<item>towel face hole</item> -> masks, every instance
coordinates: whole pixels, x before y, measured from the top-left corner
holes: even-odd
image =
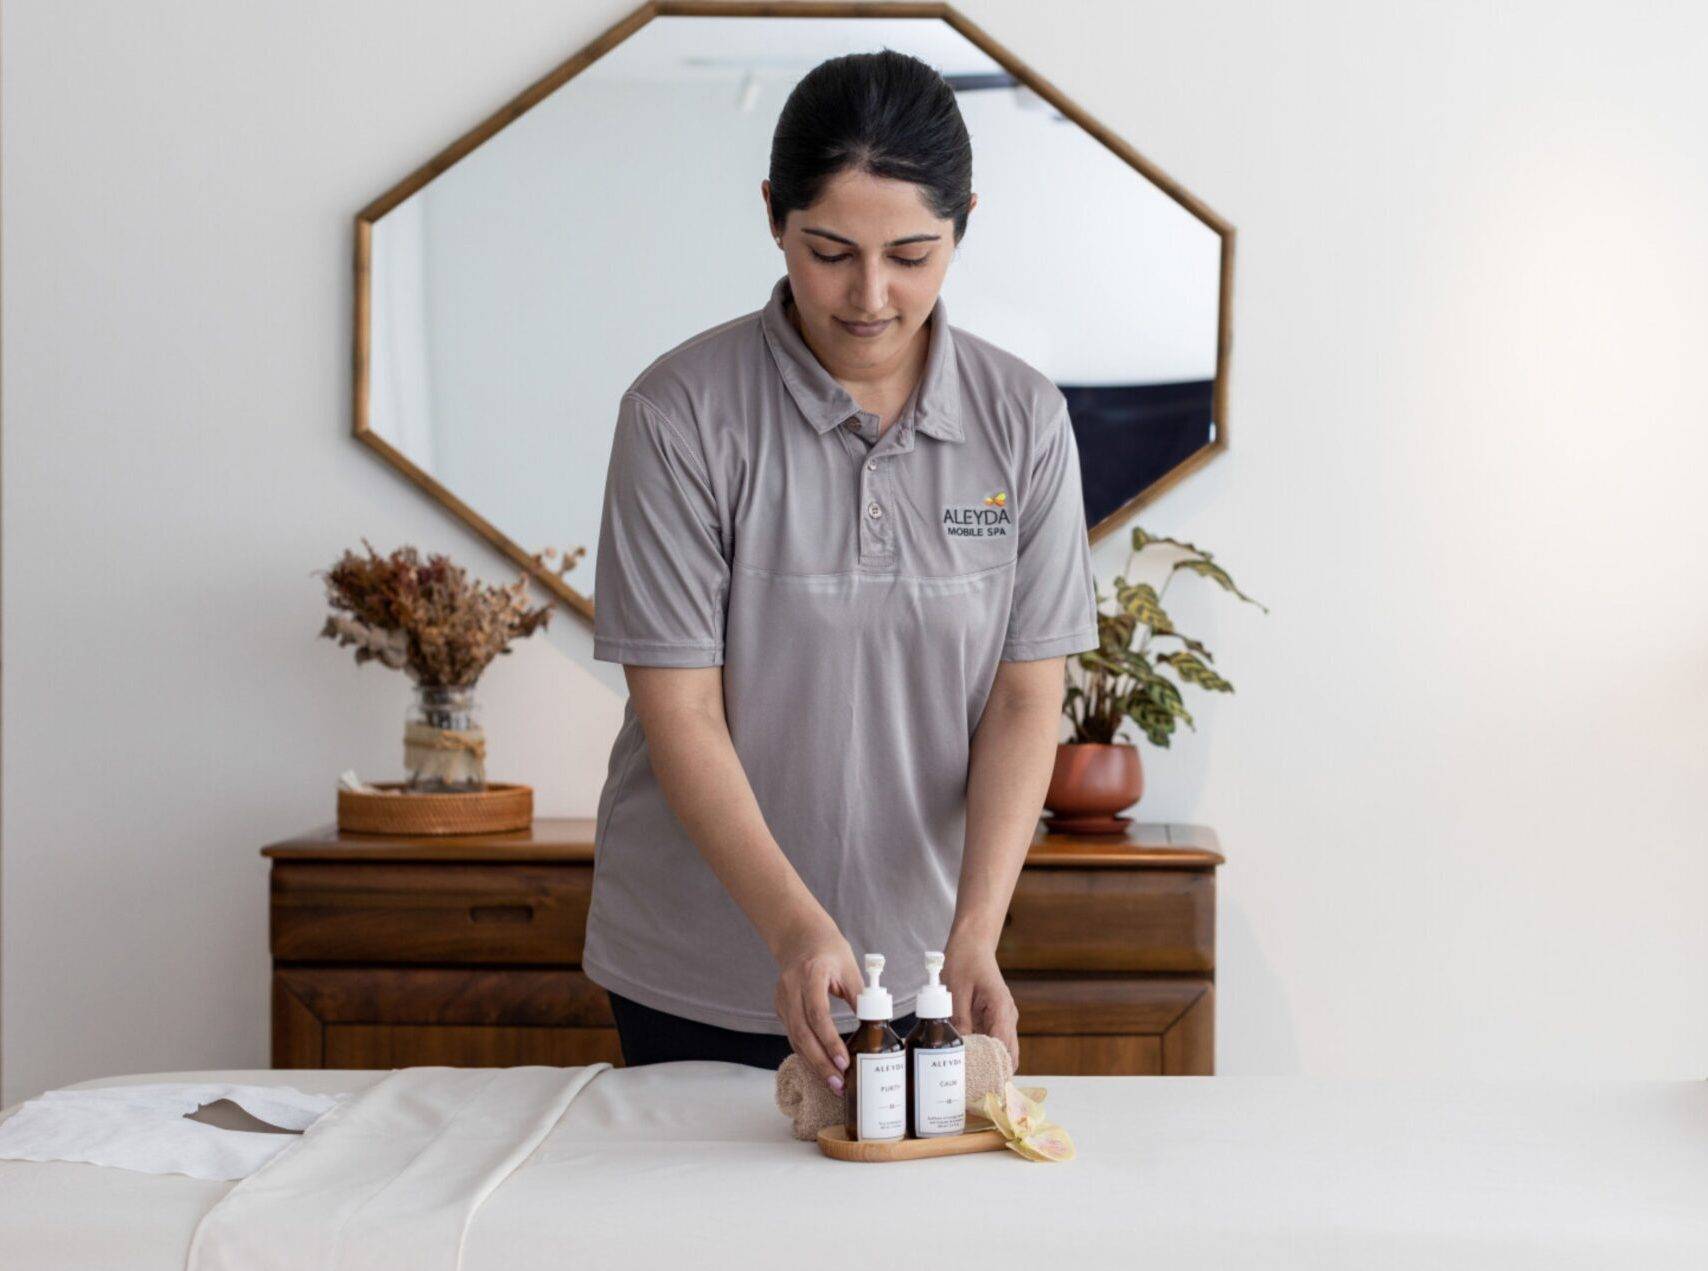
[[[259,1119],[231,1100],[220,1099],[204,1105],[185,1115],[185,1119],[196,1121],[219,1129],[280,1134],[300,1134],[301,1132],[276,1126]]]

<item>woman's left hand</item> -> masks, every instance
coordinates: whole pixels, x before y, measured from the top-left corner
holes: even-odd
[[[945,950],[944,981],[952,993],[953,1009],[952,1023],[961,1034],[980,1033],[995,1037],[1006,1046],[1018,1069],[1019,1051],[1017,1028],[1018,1011],[997,963],[994,949],[968,945],[958,945],[952,940]]]

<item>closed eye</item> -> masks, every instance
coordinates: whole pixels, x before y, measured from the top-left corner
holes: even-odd
[[[816,249],[808,248],[815,260],[824,263],[837,263],[850,258],[850,254],[846,253],[830,256],[819,253]],[[907,267],[918,267],[927,263],[931,255],[928,253],[920,258],[890,257],[893,262]]]

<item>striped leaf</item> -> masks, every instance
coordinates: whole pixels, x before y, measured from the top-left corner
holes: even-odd
[[[1162,638],[1179,640],[1185,647],[1201,657],[1207,662],[1213,662],[1213,654],[1200,642],[1175,631],[1157,632],[1157,638]],[[1160,661],[1167,659],[1158,657]]]
[[[1147,698],[1135,697],[1127,712],[1128,716],[1154,745],[1165,748],[1169,746],[1170,738],[1175,726],[1175,721],[1171,712],[1157,706]]]
[[[1171,666],[1183,682],[1193,684],[1211,691],[1233,692],[1233,685],[1189,651],[1178,651],[1157,655],[1157,661]]]
[[[1173,631],[1171,620],[1160,604],[1158,593],[1150,584],[1141,583],[1128,588],[1119,598],[1123,609],[1140,623],[1159,633]]]
[[[1267,608],[1244,593],[1235,585],[1230,575],[1220,566],[1209,560],[1185,560],[1174,564],[1173,570],[1186,570],[1210,579],[1248,603],[1256,605],[1267,613]]]
[[[1178,689],[1172,682],[1159,675],[1145,684],[1146,695],[1160,708],[1166,710],[1172,715],[1186,720],[1189,724],[1193,722],[1191,716],[1185,707]]]
[[[1165,544],[1175,546],[1190,552],[1205,560],[1211,560],[1211,553],[1189,542],[1171,537],[1150,534],[1136,525],[1132,531],[1131,542],[1132,550],[1136,552],[1143,551],[1146,547],[1156,544]]]

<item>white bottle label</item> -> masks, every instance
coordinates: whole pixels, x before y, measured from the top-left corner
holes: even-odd
[[[905,1136],[906,1127],[905,1112],[906,1064],[904,1051],[857,1054],[857,1137],[861,1140],[899,1140]]]
[[[917,1138],[960,1134],[965,1131],[965,1108],[964,1045],[941,1048],[916,1048],[913,1052],[914,1127]]]

